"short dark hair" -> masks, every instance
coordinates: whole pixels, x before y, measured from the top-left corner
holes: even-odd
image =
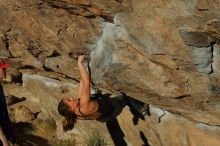
[[[59,102],[58,106],[58,110],[59,114],[65,117],[65,118],[62,122],[63,129],[65,132],[74,128],[74,124],[75,126],[77,116],[76,115],[74,112],[70,111],[70,107],[65,103],[64,103],[63,99]]]

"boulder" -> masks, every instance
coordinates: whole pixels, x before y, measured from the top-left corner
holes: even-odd
[[[117,145],[116,137],[121,139],[121,145],[165,145],[169,146],[176,145],[219,145],[220,104],[219,47],[219,24],[220,2],[216,0],[203,0],[197,1],[155,0],[147,1],[137,0],[132,2],[127,0],[121,1],[111,0],[107,1],[87,0],[48,0],[16,1],[8,0],[0,3],[0,48],[0,55],[8,59],[17,73],[4,86],[7,95],[13,95],[17,97],[26,97],[35,101],[40,106],[41,118],[53,118],[57,124],[57,135],[69,137],[72,133],[79,136],[90,128],[99,127],[112,145]],[[78,122],[78,127],[69,133],[64,133],[60,127],[61,118],[57,112],[57,104],[62,97],[76,97],[78,90],[79,74],[75,57],[79,54],[85,54],[90,57],[91,79],[95,86],[111,94],[120,91],[135,99],[151,105],[152,117],[139,118],[135,125],[131,122],[137,121],[126,108],[117,120],[112,120],[114,127],[109,127],[110,123],[106,124],[88,121]]]
[[[23,105],[16,107],[14,110],[14,115],[15,121],[16,123],[23,122],[32,122],[35,118],[36,120],[36,115],[30,111],[30,109],[25,106],[21,106]]]

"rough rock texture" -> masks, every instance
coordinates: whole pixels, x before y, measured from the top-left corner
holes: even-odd
[[[71,133],[62,133],[60,122],[61,118],[57,112],[57,103],[63,97],[76,97],[79,75],[75,57],[79,54],[86,54],[91,59],[90,63],[92,74],[92,80],[98,88],[110,93],[121,91],[134,98],[152,105],[152,115],[133,126],[132,117],[127,109],[123,111],[118,120],[125,137],[121,140],[131,145],[141,145],[143,141],[153,146],[162,145],[168,146],[183,145],[211,145],[215,146],[219,145],[220,107],[220,15],[220,4],[218,0],[183,1],[169,0],[153,0],[149,1],[137,0],[111,0],[107,1],[97,0],[19,0],[15,2],[11,0],[0,0],[0,56],[8,59],[12,66],[9,70],[7,81],[10,83],[4,84],[6,95],[13,95],[17,97],[24,97],[28,100],[32,100],[41,107],[40,118],[54,118],[57,122],[58,136],[62,138],[71,136]],[[80,123],[72,132],[79,135],[85,133],[88,127],[99,127],[112,144],[114,136],[112,141],[104,124],[94,122],[91,126],[89,121]],[[163,110],[165,115],[160,117]]]
[[[15,116],[15,121],[19,123],[20,122],[30,122],[34,120],[35,118],[36,120],[36,115],[30,111],[30,109],[24,106],[18,106],[16,109],[15,107],[14,116],[15,114],[14,118]]]
[[[144,120],[139,119],[138,122],[134,122],[134,118],[128,109],[129,108],[125,108],[123,112],[125,116],[121,115],[118,119],[120,125],[124,132],[125,136],[128,140],[131,143],[139,146],[143,145],[162,146],[184,146],[182,145],[191,146],[195,146],[199,145],[210,146],[208,145],[218,146],[220,142],[219,143],[220,131],[220,127],[210,126],[203,123],[199,123],[191,121],[180,115],[177,115],[167,111],[157,108],[153,106],[150,106],[151,117],[146,116]],[[134,139],[134,132],[136,137]]]
[[[218,46],[219,34],[219,29],[213,29],[214,25],[218,28],[218,24],[219,14],[218,16],[219,9],[216,8],[220,6],[219,1],[200,1],[196,2],[174,1],[169,1],[160,0],[159,2],[153,1],[144,2],[142,1],[135,1],[135,4],[128,5],[128,11],[118,14],[115,18],[114,24],[110,23],[106,23],[104,27],[102,36],[97,43],[96,49],[91,53],[92,59],[93,78],[96,83],[105,86],[110,89],[119,90],[126,93],[135,98],[164,108],[171,111],[185,116],[193,120],[213,125],[219,125],[220,120],[216,113],[219,115],[219,108],[217,108],[220,100],[218,91],[219,77],[219,72],[215,64],[219,64],[218,56],[219,44]],[[212,33],[210,33],[210,25],[212,25]]]

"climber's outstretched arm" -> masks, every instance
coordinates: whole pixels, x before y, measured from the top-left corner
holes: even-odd
[[[80,90],[79,92],[80,104],[83,106],[88,106],[90,99],[90,80],[87,70],[86,72],[86,68],[83,62],[84,60],[85,55],[84,57],[84,55],[80,55],[78,58],[78,65],[80,73],[81,78],[79,90]]]
[[[79,97],[81,97],[83,92],[83,86],[82,79],[80,79],[79,90]]]

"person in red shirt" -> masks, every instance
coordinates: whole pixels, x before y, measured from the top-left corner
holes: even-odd
[[[7,146],[9,146],[9,141],[12,142],[14,142],[14,136],[13,136],[11,123],[8,114],[8,112],[6,103],[3,88],[1,84],[0,85],[0,145]],[[5,63],[3,59],[1,57],[0,60],[0,78],[1,80],[5,78],[6,78],[6,67],[7,69],[10,65]]]

